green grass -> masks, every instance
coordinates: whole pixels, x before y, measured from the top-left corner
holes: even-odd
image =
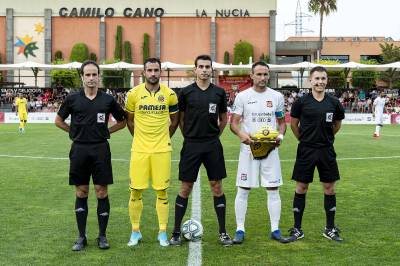
[[[131,139],[126,129],[113,135],[110,142],[114,159],[126,159],[126,161],[113,161],[114,183],[110,188],[111,212],[108,235],[112,249],[105,251],[98,250],[94,240],[97,236],[96,201],[92,189],[90,193],[88,227],[89,246],[85,252],[73,253],[70,248],[77,235],[74,214],[74,189],[68,185],[68,174],[69,162],[65,159],[68,155],[70,143],[67,134],[51,125],[29,124],[25,135],[18,135],[16,124],[0,124],[0,155],[40,156],[61,158],[57,160],[0,157],[1,206],[0,225],[0,264],[5,265],[187,265],[188,244],[178,248],[161,248],[156,241],[158,226],[155,209],[155,194],[151,189],[144,193],[144,209],[141,229],[145,240],[138,248],[130,249],[126,246],[130,233],[130,225],[127,206],[129,197],[128,178]],[[284,245],[268,240],[269,220],[266,208],[266,192],[262,189],[251,190],[246,224],[246,240],[244,245],[222,248],[217,241],[217,224],[210,191],[204,169],[202,173],[202,221],[205,231],[202,244],[204,265],[374,265],[398,265],[400,245],[399,224],[400,158],[355,160],[350,158],[400,156],[400,126],[384,126],[380,140],[372,140],[373,126],[355,126],[345,125],[339,133],[335,144],[342,178],[337,187],[337,212],[336,223],[342,230],[343,243],[339,244],[327,240],[321,236],[325,221],[322,190],[317,178],[310,187],[303,222],[305,238],[295,243]],[[290,179],[296,151],[296,142],[289,129],[280,152],[284,181],[284,185],[280,188],[282,201],[281,229],[285,231],[292,226],[293,220],[291,209],[294,185]],[[236,191],[235,182],[237,161],[227,161],[228,178],[223,181],[227,200],[227,229],[233,235],[235,230],[234,201]],[[239,147],[237,138],[227,130],[222,139],[226,160],[237,160]],[[171,186],[169,190],[170,204],[169,233],[173,223],[173,205],[178,188],[177,171],[178,163],[174,160]],[[173,140],[174,148],[173,159],[178,161],[182,138],[179,131]],[[186,218],[191,214],[188,207]]]

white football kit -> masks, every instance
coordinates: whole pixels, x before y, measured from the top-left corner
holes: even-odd
[[[255,134],[262,126],[268,126],[275,130],[277,129],[277,123],[276,118],[283,118],[285,114],[284,111],[284,98],[282,94],[270,88],[263,92],[256,92],[253,87],[241,92],[237,95],[232,109],[232,113],[242,116],[241,129],[248,134]],[[260,187],[259,180],[259,176],[261,176],[261,187],[277,187],[283,184],[278,148],[276,148],[265,158],[261,160],[255,160],[248,145],[241,143],[240,150],[236,185],[241,187],[252,188]]]
[[[386,103],[386,99],[379,96],[374,100],[373,104],[375,108],[375,113],[374,111],[375,117],[375,121],[377,125],[382,125],[383,123],[383,115],[384,107]]]

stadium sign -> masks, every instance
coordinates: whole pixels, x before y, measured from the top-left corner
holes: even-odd
[[[114,8],[110,7],[104,9],[104,11],[100,8],[77,8],[75,7],[71,9],[65,8],[67,7],[63,7],[59,9],[59,16],[62,17],[113,17],[115,13]],[[123,15],[126,17],[162,17],[165,12],[163,8],[139,8],[133,9],[128,7],[123,10]]]
[[[368,113],[346,113],[345,115],[345,119],[341,122],[344,124],[376,124],[375,120],[372,114]],[[391,115],[389,114],[383,114],[383,124],[391,124]]]
[[[246,9],[216,9],[215,12],[215,17],[250,17],[250,14],[248,10]],[[204,9],[200,11],[201,10],[196,9],[196,16],[199,17],[208,17],[207,13]]]
[[[30,93],[38,93],[42,92],[42,89],[38,88],[0,88],[0,97],[6,97],[7,92],[9,92],[13,94],[14,95],[18,93],[25,93],[23,94]]]
[[[74,7],[70,9],[66,7],[60,8],[58,13],[60,17],[113,17],[116,12],[114,8],[110,7],[105,8],[105,9],[93,7],[91,8],[80,8]],[[132,8],[128,7],[123,9],[123,17],[161,17],[165,14],[165,10],[159,7],[155,8],[154,7],[136,8]],[[216,17],[250,17],[250,12],[246,9],[241,9],[236,8],[232,9],[215,9],[215,13],[209,13],[211,14]],[[205,9],[195,9],[195,17],[209,17],[209,14]]]

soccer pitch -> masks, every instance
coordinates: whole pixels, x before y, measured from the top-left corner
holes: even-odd
[[[141,226],[144,241],[136,248],[126,247],[130,234],[130,223],[128,214],[129,182],[128,173],[131,139],[127,129],[113,134],[110,141],[113,159],[114,183],[109,189],[111,212],[107,235],[111,246],[109,250],[99,250],[94,242],[98,232],[95,195],[92,186],[89,197],[88,236],[89,245],[84,252],[73,253],[71,247],[77,236],[74,209],[74,189],[68,185],[69,154],[70,141],[66,133],[51,125],[28,124],[25,134],[18,134],[18,124],[0,124],[0,180],[2,185],[0,225],[0,265],[188,265],[189,243],[179,247],[161,248],[156,240],[158,227],[155,209],[155,193],[151,189],[144,192],[144,207]],[[201,172],[201,187],[202,223],[205,230],[202,242],[202,265],[398,265],[400,242],[399,224],[400,218],[400,126],[384,126],[381,139],[376,140],[371,137],[375,126],[353,125],[344,125],[337,136],[335,145],[341,176],[337,189],[337,208],[336,223],[342,231],[343,243],[337,243],[321,237],[325,222],[322,190],[317,177],[309,190],[303,222],[304,239],[285,245],[269,239],[270,227],[266,204],[266,192],[262,189],[253,190],[250,194],[246,225],[246,238],[243,244],[230,247],[221,247],[218,241],[218,226],[205,171]],[[282,210],[280,227],[284,234],[293,225],[292,202],[295,184],[290,179],[296,152],[296,142],[289,128],[280,151],[284,181],[281,188]],[[222,138],[228,174],[223,184],[227,200],[227,229],[233,238],[236,227],[234,214],[235,184],[239,146],[238,139],[227,128]],[[172,231],[175,198],[180,184],[177,178],[178,161],[182,138],[178,130],[173,139],[173,155],[171,188],[169,189],[170,211],[168,234]],[[189,204],[185,219],[189,218],[191,211]]]

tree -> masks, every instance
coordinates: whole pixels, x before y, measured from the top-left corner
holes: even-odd
[[[345,70],[329,70],[327,71],[328,77],[328,82],[326,87],[329,88],[338,89],[342,89],[345,87],[346,83],[346,75],[344,71]],[[314,62],[317,64],[326,65],[331,65],[340,64],[340,62],[336,60],[319,60]]]
[[[352,71],[352,77],[351,82],[353,87],[357,88],[368,89],[374,87],[376,83],[377,77],[378,79],[378,74],[376,71],[366,70],[354,70],[356,71]],[[369,60],[365,61],[360,61],[360,63],[365,64],[376,64],[378,63],[374,60]]]
[[[124,61],[128,63],[132,63],[133,61],[132,54],[132,50],[131,43],[129,41],[125,41],[124,44]]]
[[[144,33],[142,49],[143,61],[143,62],[147,59],[148,59],[150,55],[149,46],[149,34],[145,33]]]
[[[223,63],[226,64],[230,64],[230,55],[228,51],[225,51],[224,54],[224,58]]]
[[[247,64],[249,63],[249,59],[250,57],[254,58],[253,57],[254,52],[253,45],[246,41],[243,41],[241,40],[235,44],[234,49],[233,64],[237,65],[241,63],[243,64]]]
[[[268,55],[266,55],[263,53],[262,53],[259,59],[261,61],[267,63],[269,63],[270,59]]]
[[[324,16],[328,16],[331,12],[333,12],[337,10],[336,0],[309,0],[308,7],[309,11],[315,14],[319,14],[320,18],[319,39],[319,48],[317,54],[317,58],[319,61],[321,52],[323,42],[322,41],[322,36],[323,18]]]
[[[115,60],[120,61],[122,60],[122,26],[120,25],[117,26],[117,31],[115,37],[115,41],[114,58]]]
[[[254,52],[253,45],[246,41],[241,40],[235,44],[234,49],[233,64],[238,65],[241,63],[244,64],[249,64],[250,60],[250,56],[252,59],[253,57]],[[236,70],[238,71],[233,71],[233,75],[238,76],[244,76],[248,75],[249,71],[247,70]]]
[[[223,63],[228,65],[229,63],[230,65],[230,55],[228,51],[225,51],[224,54],[224,59]],[[229,71],[224,71],[224,73],[223,71],[224,75],[228,75],[229,73]]]
[[[56,61],[59,60],[57,61],[62,60],[63,60],[63,56],[62,51],[58,50],[55,52],[55,56],[54,56]]]
[[[89,55],[90,60],[92,60],[96,62],[97,60],[97,55],[94,53],[90,53],[90,57]]]
[[[51,78],[51,82],[53,87],[61,85],[62,87],[67,88],[74,88],[72,89],[79,88],[81,85],[81,81],[79,76],[78,71],[74,70],[64,69],[54,69],[50,71]],[[62,60],[56,60],[52,63],[56,65],[59,64],[65,64],[66,62]]]
[[[391,44],[385,42],[384,44],[379,44],[380,47],[382,51],[382,54],[381,54],[383,61],[384,64],[400,61],[400,47],[396,46],[392,43],[389,43]]]
[[[131,44],[129,41],[125,41],[124,44],[124,61],[128,63],[132,63],[133,59],[132,58],[132,49]],[[131,72],[132,73],[131,71],[123,70],[124,74],[124,86],[125,88],[130,87],[131,83],[130,85]]]
[[[73,47],[71,51],[70,60],[72,62],[76,61],[77,62],[82,62],[89,59],[89,51],[88,46],[84,43],[76,43]]]
[[[386,64],[394,62],[400,61],[400,47],[396,46],[392,43],[391,44],[387,43],[383,43],[385,44],[379,44],[382,51],[383,64]],[[380,80],[381,79],[389,84],[389,88],[396,87],[400,87],[400,73],[394,69],[390,69],[384,72],[381,72],[380,76]]]
[[[102,73],[102,81],[103,87],[107,89],[112,88],[123,88],[124,86],[124,71],[116,70],[103,70]],[[103,63],[108,64],[110,64],[115,63],[120,61],[118,60],[107,60]]]

